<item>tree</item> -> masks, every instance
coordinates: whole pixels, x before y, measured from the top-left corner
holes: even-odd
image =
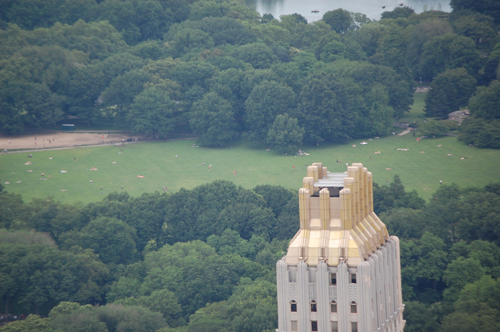
[[[284,153],[289,152],[296,151],[298,147],[302,142],[304,131],[305,130],[298,125],[298,120],[289,116],[286,112],[285,114],[277,116],[273,124],[268,133],[266,142],[272,147],[282,151]]]
[[[347,33],[348,31],[356,29],[357,27],[352,16],[352,13],[346,10],[340,8],[335,10],[326,12],[323,16],[323,21],[331,26],[332,30],[336,31],[338,34],[343,35]]]
[[[448,287],[444,292],[444,298],[453,303],[458,297],[461,289],[466,285],[474,282],[480,279],[484,274],[484,270],[478,260],[471,258],[458,257],[457,259],[448,264],[443,276],[443,280]]]
[[[469,38],[463,36],[459,36],[455,34],[446,34],[442,36],[436,36],[424,44],[423,61],[420,70],[424,79],[430,80],[440,73],[448,69],[453,69],[462,67],[466,69],[469,75],[476,77],[481,66],[481,57],[478,50],[476,49],[474,41]]]
[[[476,1],[472,0],[451,0],[450,5],[453,9],[453,11],[470,10],[487,15],[489,15],[494,18],[497,24],[500,23],[500,5],[498,2],[489,0],[480,0]]]
[[[466,106],[475,89],[476,81],[464,68],[460,68],[456,69],[450,69],[436,76],[431,85],[431,89],[426,97],[425,111],[427,116],[436,117],[443,119],[447,118],[449,113],[459,110],[461,106]]]
[[[190,125],[195,135],[198,135],[198,140],[201,145],[221,145],[226,142],[231,140],[237,136],[236,127],[233,110],[229,102],[219,96],[215,92],[211,92],[204,95],[202,100],[195,102],[192,107],[192,111],[190,114]]]
[[[481,118],[491,120],[496,119],[500,119],[500,81],[495,80],[487,87],[479,87],[474,95],[469,101],[469,107],[471,111],[471,115],[476,118]]]
[[[439,325],[437,321],[437,316],[435,311],[432,307],[428,307],[424,304],[420,302],[416,301],[405,301],[405,317],[406,323],[405,328],[405,332],[433,332],[438,330]]]
[[[3,262],[0,266],[0,275],[2,275],[1,293],[7,293],[8,299],[15,298],[17,303],[28,309],[33,309],[37,314],[41,311],[51,307],[62,300],[68,300],[85,303],[92,301],[100,301],[103,294],[104,281],[109,275],[108,268],[97,259],[96,255],[89,250],[83,250],[76,248],[70,252],[60,250],[51,245],[40,243],[27,244],[19,243],[14,245],[3,242],[0,246],[0,254]]]
[[[421,135],[428,136],[440,136],[445,135],[448,131],[448,127],[442,122],[444,121],[437,121],[432,119],[428,119],[423,124],[419,125],[418,130],[418,131]]]
[[[186,243],[177,243],[172,246],[167,245],[157,251],[146,254],[145,261],[147,274],[141,287],[142,291],[146,293],[161,289],[168,289],[175,293],[182,308],[182,316],[187,317],[207,304],[229,299],[240,278],[245,276],[253,279],[261,275],[263,270],[260,265],[235,255],[218,256],[214,249],[200,240]]]
[[[470,38],[476,43],[477,48],[488,52],[494,45],[496,35],[492,16],[490,16],[477,13],[474,15],[470,15],[460,16],[452,22],[452,24],[456,33]]]
[[[470,144],[480,148],[491,148],[500,149],[500,120],[488,120],[480,118],[466,118],[459,127],[459,140],[464,142],[466,144]]]
[[[214,46],[214,42],[211,36],[207,33],[201,30],[197,29],[184,29],[176,34],[172,42],[173,44],[173,57],[180,57],[185,54],[192,51],[199,51],[212,48]]]
[[[437,283],[440,282],[443,276],[445,268],[448,262],[447,254],[444,242],[439,238],[426,231],[421,237],[419,246],[420,256],[417,263],[417,276],[431,282],[435,292],[437,289]]]
[[[62,302],[49,313],[51,326],[59,331],[78,331],[87,332],[94,331],[102,332],[109,331],[119,331],[130,332],[134,331],[141,332],[153,332],[167,326],[165,321],[160,313],[152,311],[146,307],[136,306],[126,306],[119,304],[108,304],[104,306],[93,307],[89,305],[79,306],[74,303]]]
[[[178,317],[181,311],[181,306],[177,302],[177,298],[174,293],[166,289],[153,291],[149,296],[133,296],[115,301],[114,304],[128,306],[141,306],[149,309],[152,311],[161,313],[169,326],[175,326],[179,324]]]
[[[102,99],[105,104],[111,107],[115,105],[117,106],[117,115],[123,117],[127,114],[134,99],[134,98],[144,90],[144,85],[151,80],[151,75],[143,70],[131,70],[113,79],[102,94]]]
[[[137,253],[135,241],[136,235],[136,231],[124,222],[113,218],[101,217],[92,221],[79,232],[73,232],[65,234],[62,241],[65,248],[70,248],[76,245],[86,249],[93,249],[94,252],[99,255],[101,261],[107,264],[113,263],[116,264],[129,264],[135,262],[137,258]]]
[[[412,8],[407,6],[403,6],[403,7],[400,6],[395,8],[391,11],[386,11],[381,14],[381,19],[385,19],[409,18],[408,17],[415,13],[415,12]]]
[[[187,331],[192,332],[203,330],[204,331],[220,331],[224,332],[235,331],[240,331],[245,332],[274,330],[277,325],[276,299],[274,295],[276,288],[274,284],[264,280],[260,280],[252,281],[247,278],[243,278],[240,284],[235,290],[232,296],[226,301],[207,305],[196,312],[190,319]]]
[[[297,117],[305,130],[305,141],[315,143],[325,141],[335,141],[350,138],[350,131],[353,127],[353,118],[357,115],[353,112],[347,112],[339,100],[344,94],[345,90],[342,81],[320,77],[314,77],[312,76],[307,79],[302,88],[299,98],[299,104],[297,113]]]
[[[253,32],[249,28],[244,26],[240,21],[233,18],[225,17],[217,18],[212,17],[208,18],[205,18],[199,22],[200,29],[208,33],[213,39],[215,45],[223,45],[227,44],[238,45],[242,45],[255,42],[257,38]]]
[[[135,97],[130,112],[127,117],[127,119],[131,124],[131,128],[133,132],[153,135],[153,137],[166,137],[168,133],[173,130],[178,120],[178,107],[176,103],[170,99],[167,94],[153,87],[145,90]]]
[[[425,206],[425,200],[419,197],[416,191],[406,192],[405,188],[399,176],[396,174],[392,182],[387,186],[380,186],[374,182],[374,188],[373,192],[374,198],[374,211],[378,214],[389,210],[393,208],[403,208],[420,209]]]
[[[270,67],[273,63],[277,62],[277,57],[273,53],[272,49],[266,45],[262,43],[252,43],[241,46],[234,51],[234,56],[246,62],[251,64],[255,69],[265,69]]]
[[[272,124],[269,119],[275,119],[278,115],[290,112],[294,110],[296,106],[296,96],[292,89],[282,84],[272,81],[264,81],[256,86],[255,86],[245,102],[246,118],[246,125],[250,133],[251,141],[264,141]]]
[[[430,18],[420,22],[409,31],[407,48],[406,49],[406,61],[410,69],[415,80],[419,80],[422,76],[423,62],[425,58],[423,57],[424,47],[425,43],[437,36],[441,36],[452,32],[452,28],[447,21],[436,18]]]
[[[51,332],[55,331],[51,327],[51,323],[49,319],[45,318],[46,319],[42,318],[38,315],[30,315],[24,320],[20,320],[12,322],[1,327],[1,332],[25,332],[32,331],[47,332]]]

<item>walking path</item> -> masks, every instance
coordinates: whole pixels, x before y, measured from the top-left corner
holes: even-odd
[[[407,134],[412,130],[409,129],[407,129],[402,132],[397,135],[402,136]]]

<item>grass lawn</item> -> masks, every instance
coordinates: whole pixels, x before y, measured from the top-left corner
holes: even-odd
[[[342,172],[346,170],[345,163],[361,162],[373,173],[375,183],[383,185],[392,180],[395,173],[400,176],[407,190],[416,190],[422,198],[429,199],[439,186],[439,180],[446,184],[457,183],[462,187],[473,186],[483,186],[492,182],[500,182],[500,176],[497,170],[500,163],[500,150],[474,148],[463,144],[454,137],[447,137],[440,139],[424,139],[418,143],[411,133],[404,136],[394,135],[368,141],[368,145],[360,145],[361,139],[335,145],[326,145],[303,148],[310,156],[283,156],[275,151],[266,152],[264,147],[255,147],[242,142],[235,143],[232,148],[193,148],[193,140],[133,144],[122,146],[112,146],[33,152],[33,158],[27,158],[28,153],[0,154],[0,178],[3,184],[8,180],[10,185],[4,185],[7,191],[23,195],[24,199],[52,197],[57,200],[69,203],[79,201],[86,203],[99,200],[108,193],[122,190],[121,186],[133,196],[138,196],[145,192],[162,191],[165,185],[171,193],[183,188],[191,189],[198,185],[220,179],[228,180],[249,189],[261,184],[274,184],[297,190],[301,187],[302,179],[306,175],[305,166],[320,161],[332,172]],[[425,93],[415,93],[415,102],[411,110],[402,120],[410,122],[423,117]],[[409,151],[398,151],[397,148],[409,148]],[[342,161],[341,165],[335,164],[338,159]],[[33,165],[23,165],[30,160]],[[91,171],[92,166],[99,170]],[[47,179],[41,177],[42,171]],[[68,173],[59,173],[64,169]],[[118,153],[123,148],[123,154]]]
[[[424,113],[425,101],[426,93],[414,93],[414,102],[412,106],[411,107],[410,112],[406,114],[402,117],[401,121],[406,121],[409,123],[413,123],[417,121],[418,120],[423,121],[425,118],[425,111]]]
[[[363,140],[358,140],[339,145],[329,145],[305,148],[310,156],[282,156],[274,151],[266,152],[264,148],[256,148],[237,142],[232,148],[192,148],[193,140],[132,144],[124,146],[115,146],[34,152],[32,158],[27,157],[27,153],[0,154],[0,178],[2,182],[9,181],[5,188],[9,192],[21,194],[26,201],[34,197],[46,198],[50,196],[63,202],[79,201],[86,203],[99,200],[109,192],[121,191],[121,184],[133,197],[145,192],[161,191],[165,185],[171,193],[184,188],[191,189],[198,185],[220,179],[229,180],[246,188],[252,188],[260,184],[276,184],[295,190],[301,187],[301,180],[306,174],[304,166],[320,160],[330,171],[341,172],[346,170],[345,163],[361,162],[373,173],[374,181],[382,185],[398,174],[408,190],[415,189],[426,200],[439,187],[439,180],[446,184],[457,183],[461,186],[483,186],[491,182],[500,181],[500,176],[497,171],[500,160],[500,150],[472,148],[459,142],[453,137],[439,139],[425,139],[417,143],[412,134],[402,136],[391,136],[370,141],[365,146],[358,144]],[[47,178],[51,174],[51,179],[41,180],[42,171]],[[396,148],[409,148],[409,151],[397,151]],[[342,160],[342,165],[335,164],[337,159]],[[96,167],[98,171],[91,171],[90,167]],[[23,165],[30,160],[33,165]],[[208,171],[209,163],[214,166]],[[118,154],[121,147],[124,154]],[[59,173],[64,169],[68,173]],[[350,144],[357,144],[353,149]],[[381,154],[373,153],[381,150]]]

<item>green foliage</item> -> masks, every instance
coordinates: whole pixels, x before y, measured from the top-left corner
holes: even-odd
[[[290,117],[286,112],[285,114],[277,116],[273,124],[269,130],[266,141],[269,145],[276,149],[281,150],[283,153],[296,151],[299,146],[302,142],[304,132],[303,128],[299,127],[297,119]]]
[[[221,145],[231,140],[237,136],[236,125],[232,108],[228,101],[218,96],[216,93],[211,92],[204,95],[202,100],[194,103],[192,107],[193,110],[190,116],[190,124],[194,134],[198,135],[198,140],[201,145]]]
[[[171,100],[167,94],[153,87],[145,90],[139,94],[134,98],[134,102],[131,106],[131,110],[126,119],[131,123],[132,132],[139,133],[148,134],[154,137],[166,137],[168,133],[172,131],[177,123],[178,107],[175,102]]]
[[[444,292],[444,298],[449,301],[454,302],[458,298],[458,294],[463,287],[478,280],[484,275],[484,271],[481,267],[481,263],[477,259],[459,257],[459,258],[449,263],[444,273],[443,278],[444,281],[448,287]]]
[[[431,88],[426,97],[426,102],[425,111],[427,116],[432,117],[437,117],[442,119],[446,119],[449,113],[456,111],[462,106],[466,106],[475,89],[476,81],[464,68],[460,68],[456,69],[451,69],[437,75],[431,84]]]
[[[422,77],[424,68],[422,63],[426,60],[423,54],[425,44],[434,37],[441,36],[452,32],[452,28],[447,21],[437,18],[430,18],[417,23],[408,33],[408,42],[406,50],[406,55],[408,67],[410,68],[414,79],[419,81]]]
[[[416,12],[410,7],[406,6],[401,7],[400,5],[400,7],[396,7],[391,11],[386,11],[382,13],[381,18],[385,19],[407,18]]]
[[[399,176],[396,173],[392,182],[387,186],[380,186],[375,183],[373,187],[374,203],[374,211],[377,213],[381,213],[393,208],[402,208],[421,209],[425,205],[425,201],[419,197],[416,191],[406,192],[401,180]]]
[[[173,39],[173,57],[179,57],[191,51],[195,50],[199,50],[208,49],[213,47],[214,43],[213,39],[209,35],[209,34],[201,30],[197,29],[182,29]]]
[[[434,80],[425,105],[428,115],[442,118],[468,103],[473,117],[460,126],[460,140],[481,147],[498,147],[498,48],[494,23],[498,23],[497,5],[490,1],[452,0],[454,11],[446,21],[442,12],[413,13],[408,6],[384,13],[380,22],[369,22],[365,15],[340,9],[326,13],[321,21],[309,23],[301,14],[283,15],[278,21],[269,15],[260,16],[240,1],[122,0],[92,1],[58,0],[2,1],[0,41],[0,131],[9,134],[55,126],[70,114],[91,125],[102,116],[128,123],[134,132],[164,137],[182,128],[199,136],[201,144],[220,145],[242,134],[253,143],[268,139],[280,150],[292,149],[303,139],[306,143],[331,142],[384,135],[390,131],[394,116],[401,118],[412,105],[412,79]],[[92,177],[117,191],[126,182],[132,193],[113,193],[93,205],[65,204],[41,198],[24,205],[20,196],[0,191],[0,226],[9,230],[0,230],[0,294],[8,311],[23,306],[31,311],[44,313],[61,301],[102,304],[98,307],[65,302],[54,308],[47,320],[32,315],[26,320],[9,324],[1,330],[119,331],[270,331],[276,328],[276,296],[272,270],[298,228],[298,200],[285,188],[268,185],[249,190],[221,180],[189,190],[176,190],[223,178],[238,170],[237,184],[254,187],[253,171],[277,166],[262,157],[263,152],[233,149],[235,163],[227,164],[226,151],[189,148],[192,143],[175,142],[158,152],[151,144],[126,149],[125,155],[144,162],[140,169],[121,158],[122,173],[98,164],[116,150],[70,152],[101,170]],[[466,168],[448,162],[432,141],[417,143],[426,154],[404,158],[394,155],[394,144],[416,144],[412,138],[394,137],[375,141],[385,158],[372,160],[374,169],[413,167],[404,179],[428,198],[431,194],[421,187],[439,188],[427,205],[414,191],[406,192],[398,177],[388,186],[375,186],[375,207],[391,232],[402,238],[403,290],[406,302],[407,331],[498,331],[499,228],[498,191],[495,184],[482,189],[440,185],[438,179],[462,178],[462,184],[490,180],[495,157],[484,164],[475,149],[463,150],[447,137],[442,144],[474,161],[478,177],[467,177]],[[24,184],[8,190],[41,197],[57,185],[57,198],[71,200],[60,193],[60,181],[42,185],[15,171]],[[75,162],[67,175],[76,174],[70,187],[83,201],[96,200],[95,191],[82,186],[81,167]],[[67,151],[53,151],[52,166],[38,158],[33,167],[35,172],[66,169]],[[334,153],[346,160],[366,157],[366,150],[346,148],[351,144],[336,146]],[[216,166],[201,179],[192,177],[201,161]],[[286,158],[282,157],[282,173],[301,182]],[[136,196],[165,182],[173,194],[152,193]],[[444,128],[425,128],[437,123],[429,120],[419,130],[434,135]],[[5,168],[20,164],[21,159],[7,155]],[[158,164],[180,177],[172,179],[160,174]],[[139,172],[150,172],[139,185],[132,180]],[[439,162],[441,167],[423,177],[423,170]],[[197,153],[185,156],[176,150],[187,147]],[[278,183],[277,176],[269,173],[266,184]],[[11,171],[2,171],[2,180],[11,180]],[[180,164],[167,159],[179,153]],[[325,154],[323,146],[311,150]],[[470,101],[477,84],[482,85]],[[389,178],[381,173],[380,182]]]
[[[352,13],[346,10],[340,8],[335,10],[326,12],[323,16],[323,21],[329,25],[330,25],[332,29],[339,34],[342,35],[346,34],[349,31],[356,29],[357,27],[353,18]]]
[[[466,69],[469,75],[476,77],[481,66],[480,52],[476,49],[474,41],[469,38],[463,36],[459,36],[455,34],[444,34],[446,35],[434,37],[424,44],[423,49],[423,61],[421,66],[422,78],[427,80],[431,80],[437,75],[449,69],[453,69],[462,67]]]
[[[119,304],[109,304],[105,306],[95,307],[88,305],[80,306],[75,303],[67,302],[62,302],[50,312],[49,317],[50,317],[51,327],[57,329],[57,331],[82,331],[80,332],[95,331],[103,332],[110,331],[126,331],[153,332],[167,326],[160,313],[154,312],[144,307],[138,306],[126,306]]]
[[[471,111],[471,115],[476,118],[481,118],[491,120],[496,120],[500,119],[500,81],[495,80],[487,87],[479,87],[474,95],[469,102],[469,107]]]
[[[257,141],[264,141],[272,125],[272,121],[278,116],[294,110],[296,106],[296,96],[292,89],[285,85],[272,81],[264,81],[255,86],[245,102],[246,118],[246,124],[251,134],[252,140]]]
[[[137,258],[136,245],[134,241],[136,237],[136,230],[122,221],[112,218],[101,217],[92,221],[79,232],[69,232],[62,235],[61,241],[64,248],[70,248],[74,246],[79,246],[85,249],[91,249],[99,256],[101,261],[107,264],[113,263],[116,264],[126,264],[133,263]]]
[[[277,62],[277,57],[273,53],[272,49],[266,45],[262,43],[251,43],[241,46],[234,51],[234,56],[252,65],[253,68],[258,69],[265,69],[270,67],[273,63]]]
[[[438,330],[439,325],[437,321],[437,316],[435,312],[432,307],[429,307],[422,303],[417,301],[406,301],[405,304],[405,317],[404,315],[406,321],[405,332],[433,332]]]
[[[466,144],[472,145],[481,148],[489,148],[500,149],[500,120],[489,120],[478,118],[469,118],[464,120],[459,128],[459,140],[464,142]]]
[[[276,297],[275,299],[276,287],[274,284],[267,281],[261,280],[252,281],[245,278],[235,290],[232,296],[226,301],[207,305],[199,310],[191,316],[187,331],[198,331],[202,329],[205,331],[242,331],[248,332],[255,331],[261,331],[274,328],[277,324]]]
[[[444,135],[449,131],[449,127],[442,121],[437,121],[433,119],[427,119],[425,122],[420,125],[419,124],[418,131],[420,135],[432,137],[436,136],[440,136]]]
[[[3,281],[1,287],[3,296],[15,298],[17,302],[27,309],[33,309],[38,313],[40,308],[45,305],[51,306],[62,300],[69,300],[84,303],[88,301],[99,301],[102,295],[104,282],[108,275],[108,269],[105,265],[98,261],[96,256],[90,251],[76,250],[72,252],[60,250],[54,247],[53,242],[49,242],[41,236],[37,236],[18,233],[14,233],[13,237],[7,236],[0,244],[0,253],[2,257],[2,262],[0,269]],[[13,244],[13,238],[17,240]]]
[[[500,23],[499,19],[500,11],[500,6],[497,2],[489,0],[480,0],[476,1],[466,0],[451,0],[450,5],[453,9],[453,11],[469,10],[487,15],[491,15],[491,17],[495,18],[497,24]]]
[[[48,332],[52,332],[54,331],[51,326],[49,319],[43,318],[37,315],[29,315],[25,320],[21,320],[15,321],[0,327],[0,331],[5,332],[27,332],[31,331]]]
[[[241,277],[245,276],[253,278],[260,276],[263,271],[262,266],[234,254],[221,256],[217,255],[214,249],[201,241],[195,241],[187,243],[177,243],[173,246],[166,245],[158,251],[149,253],[145,258],[146,276],[141,286],[141,293],[148,294],[159,289],[167,289],[174,292],[182,309],[182,316],[190,315],[208,303],[221,301],[228,298]]]

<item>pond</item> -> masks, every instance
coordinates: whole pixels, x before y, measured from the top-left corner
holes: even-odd
[[[401,4],[411,7],[418,13],[428,10],[441,10],[446,12],[450,12],[451,8],[448,0],[245,0],[247,4],[255,8],[260,14],[271,13],[276,19],[283,15],[287,15],[295,13],[300,14],[306,18],[308,22],[316,21],[322,19],[325,12],[341,8],[349,11],[362,13],[372,20],[379,20],[383,11],[390,11]],[[319,11],[313,14],[312,11]]]

